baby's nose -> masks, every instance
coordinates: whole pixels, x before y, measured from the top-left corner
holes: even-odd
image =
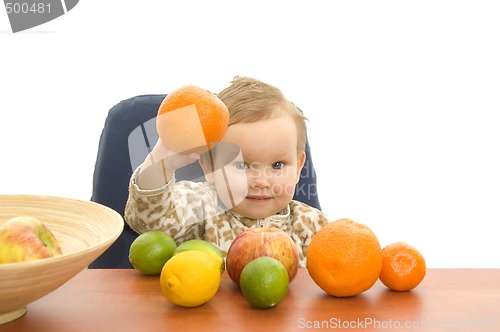
[[[264,188],[269,186],[270,180],[269,182],[269,178],[265,173],[265,172],[257,170],[258,169],[253,169],[250,173],[249,177],[250,177],[249,181],[253,187],[260,188]]]

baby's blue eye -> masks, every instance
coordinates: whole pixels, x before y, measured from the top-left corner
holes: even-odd
[[[272,164],[272,168],[276,170],[281,169],[283,168],[285,164],[282,162],[276,162]]]
[[[237,168],[239,170],[244,170],[248,167],[247,166],[244,162],[235,162],[234,164],[235,168]]]

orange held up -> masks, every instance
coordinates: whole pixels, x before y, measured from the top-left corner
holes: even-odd
[[[157,120],[157,130],[160,138],[165,145],[172,150],[178,152],[189,152],[202,153],[211,148],[212,144],[220,141],[224,135],[229,123],[229,113],[227,108],[223,102],[214,94],[209,91],[193,85],[188,85],[180,88],[167,95],[162,102],[159,108]]]

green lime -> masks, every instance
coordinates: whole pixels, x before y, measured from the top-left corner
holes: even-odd
[[[270,308],[276,306],[284,299],[288,292],[289,279],[287,270],[281,262],[271,257],[263,256],[250,261],[243,269],[240,278],[240,288],[244,296],[250,304],[258,308]]]
[[[221,275],[225,269],[225,264],[224,257],[220,249],[213,244],[207,241],[199,239],[193,239],[184,242],[179,245],[175,250],[173,254],[174,255],[181,252],[191,250],[195,250],[204,252],[215,258],[220,263],[221,271]]]
[[[138,236],[133,242],[130,247],[129,254],[129,260],[133,267],[145,275],[155,275],[160,274],[164,265],[172,256],[177,246],[172,237],[163,231],[148,231]]]

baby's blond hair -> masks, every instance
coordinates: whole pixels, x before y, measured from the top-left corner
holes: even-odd
[[[284,115],[290,116],[296,125],[297,131],[297,153],[300,154],[305,151],[306,141],[306,123],[307,119],[297,107],[285,97],[281,90],[271,85],[249,77],[236,76],[231,82],[230,86],[221,91],[217,96],[222,100],[229,110],[230,115],[229,126],[240,122],[249,123]]]

